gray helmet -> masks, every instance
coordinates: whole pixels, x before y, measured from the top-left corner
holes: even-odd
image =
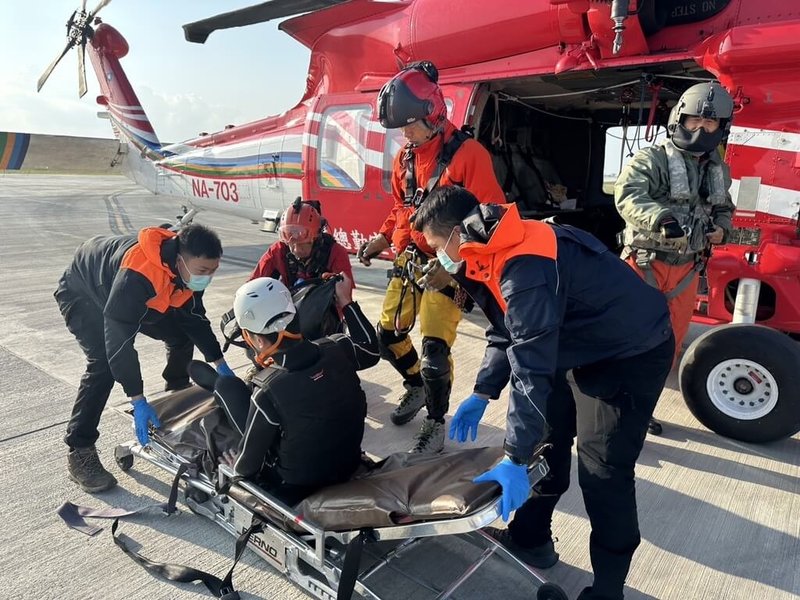
[[[718,82],[708,82],[694,85],[684,92],[676,105],[672,108],[667,125],[667,134],[676,146],[686,151],[703,153],[712,151],[727,135],[730,129],[734,103],[729,93]],[[719,129],[713,133],[707,133],[702,127],[692,133],[683,126],[683,116],[698,116],[706,118],[719,120]]]

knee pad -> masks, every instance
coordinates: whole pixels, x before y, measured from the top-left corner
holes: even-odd
[[[396,354],[392,351],[391,347],[404,341],[408,338],[408,334],[398,334],[393,331],[385,330],[379,325],[377,327],[377,334],[379,342],[379,348],[381,357],[388,360],[393,360],[397,358]]]
[[[421,374],[424,379],[432,380],[443,379],[450,379],[450,349],[444,341],[438,338],[430,337],[424,337],[422,344]]]

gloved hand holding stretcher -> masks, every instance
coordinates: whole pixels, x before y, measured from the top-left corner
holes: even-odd
[[[144,395],[130,398],[133,409],[134,419],[134,427],[138,441],[143,447],[149,443],[149,430],[150,426],[156,429],[160,428],[161,424],[155,411],[150,405]],[[218,375],[224,377],[235,377],[235,374],[224,359],[220,359],[214,363]]]
[[[501,513],[504,521],[508,521],[511,513],[523,505],[530,494],[531,487],[528,478],[526,465],[514,463],[510,458],[506,457],[494,467],[474,479],[474,483],[481,483],[494,481],[500,484],[502,490],[501,505]],[[474,393],[460,404],[451,422],[449,436],[451,440],[456,440],[460,443],[466,442],[468,434],[472,442],[476,441],[478,425],[489,403],[488,397],[484,394]]]

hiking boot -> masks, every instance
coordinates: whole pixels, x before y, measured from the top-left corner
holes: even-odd
[[[532,567],[540,569],[545,569],[553,566],[559,561],[559,554],[555,552],[553,539],[549,540],[543,544],[530,548],[521,546],[514,541],[509,530],[490,527],[486,527],[482,530],[501,544],[510,552],[520,560]]]
[[[104,468],[100,461],[95,446],[84,448],[74,448],[68,452],[68,473],[69,479],[76,483],[86,492],[93,493],[105,491],[113,487],[117,484],[116,478]]]
[[[442,452],[444,447],[445,427],[443,423],[430,419],[425,419],[421,427],[419,432],[415,437],[415,441],[408,453],[421,454],[433,454]]]
[[[399,404],[392,412],[390,416],[392,423],[399,426],[407,423],[413,419],[416,415],[425,405],[425,392],[423,386],[413,386],[406,382],[402,383],[407,391],[401,396]]]

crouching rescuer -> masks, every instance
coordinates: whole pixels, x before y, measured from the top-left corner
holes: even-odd
[[[88,492],[98,492],[114,487],[117,479],[102,466],[95,448],[100,418],[115,382],[119,382],[132,403],[137,437],[142,446],[148,443],[150,426],[159,427],[158,418],[144,396],[141,370],[134,342],[139,333],[165,342],[168,362],[162,373],[166,392],[190,386],[188,368],[196,345],[207,361],[215,363],[218,373],[232,374],[206,316],[202,292],[210,283],[222,257],[222,246],[216,234],[202,225],[192,224],[177,233],[159,227],[147,228],[134,235],[92,238],[81,245],[60,280],[54,295],[69,330],[77,339],[87,360],[64,440],[69,447],[68,462],[69,477]]]
[[[345,277],[336,285],[336,302],[344,316],[349,335],[337,334],[312,341],[303,338],[290,292],[281,282],[270,278],[255,278],[238,289],[234,301],[234,313],[245,340],[255,353],[255,360],[262,368],[252,381],[253,391],[240,379],[233,376],[218,376],[215,385],[215,399],[223,408],[231,425],[242,437],[237,450],[226,458],[238,476],[255,479],[267,490],[289,504],[295,504],[321,487],[347,481],[359,466],[367,400],[356,371],[374,366],[380,360],[376,332],[351,296],[352,282]]]

